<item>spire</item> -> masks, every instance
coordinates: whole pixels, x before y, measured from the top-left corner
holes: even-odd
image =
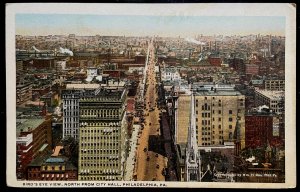
[[[236,142],[240,141],[241,137],[240,136],[241,126],[239,120],[239,118],[237,118],[234,132],[234,139]]]
[[[196,136],[196,125],[195,106],[195,102],[194,93],[192,89],[191,88],[192,93],[191,94],[191,99],[190,116],[188,132],[187,144],[186,153],[185,174],[186,172],[186,181],[201,181],[201,168],[200,155],[198,151],[198,148]]]
[[[236,124],[234,132],[234,136],[233,136],[235,144],[235,154],[237,157],[240,153],[241,147],[241,126],[239,121],[239,117],[238,119],[237,117]]]
[[[188,147],[190,155],[190,160],[194,161],[197,153],[197,149],[198,147],[196,137],[196,128],[195,121],[196,123],[195,112],[195,103],[194,94],[192,91],[191,98],[190,116],[189,124],[188,137]]]

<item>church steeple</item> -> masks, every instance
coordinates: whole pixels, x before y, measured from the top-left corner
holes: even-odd
[[[201,164],[200,155],[198,151],[198,146],[196,136],[196,126],[195,107],[195,99],[193,91],[192,90],[191,97],[190,117],[188,132],[188,139],[186,151],[186,162],[185,169],[186,177],[186,181],[201,181]]]
[[[239,120],[239,118],[237,118],[234,132],[235,149],[235,155],[238,156],[240,152],[241,148],[241,126]]]

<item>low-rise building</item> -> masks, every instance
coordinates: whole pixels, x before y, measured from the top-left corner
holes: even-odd
[[[27,172],[28,176],[28,180],[49,181],[76,181],[77,179],[77,168],[70,162],[69,162],[67,158],[63,156],[57,157],[51,157],[51,156],[47,158],[41,157],[39,157],[33,160],[28,166],[28,170]]]

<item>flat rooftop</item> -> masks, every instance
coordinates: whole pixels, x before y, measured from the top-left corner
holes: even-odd
[[[195,92],[196,97],[197,95],[199,96],[203,95],[204,96],[238,96],[243,95],[238,91],[215,91],[217,92],[211,91],[199,91]]]
[[[98,84],[67,84],[66,87],[66,89],[95,89],[100,88],[100,85]]]
[[[17,125],[16,133],[18,137],[18,135],[19,135],[21,131],[25,132],[29,131],[29,129],[33,130],[44,122],[46,120],[43,118],[33,118],[31,119],[16,119]]]
[[[255,91],[271,99],[276,100],[281,99],[281,97],[284,97],[284,91],[278,91],[262,90],[257,90]]]

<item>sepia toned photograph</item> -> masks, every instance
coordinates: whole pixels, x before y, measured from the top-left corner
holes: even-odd
[[[7,137],[7,185],[14,187],[146,187],[281,188],[292,188],[296,186],[296,127],[295,123],[296,45],[296,9],[293,4],[106,4],[43,4],[34,3],[30,4],[6,4],[6,21]]]

